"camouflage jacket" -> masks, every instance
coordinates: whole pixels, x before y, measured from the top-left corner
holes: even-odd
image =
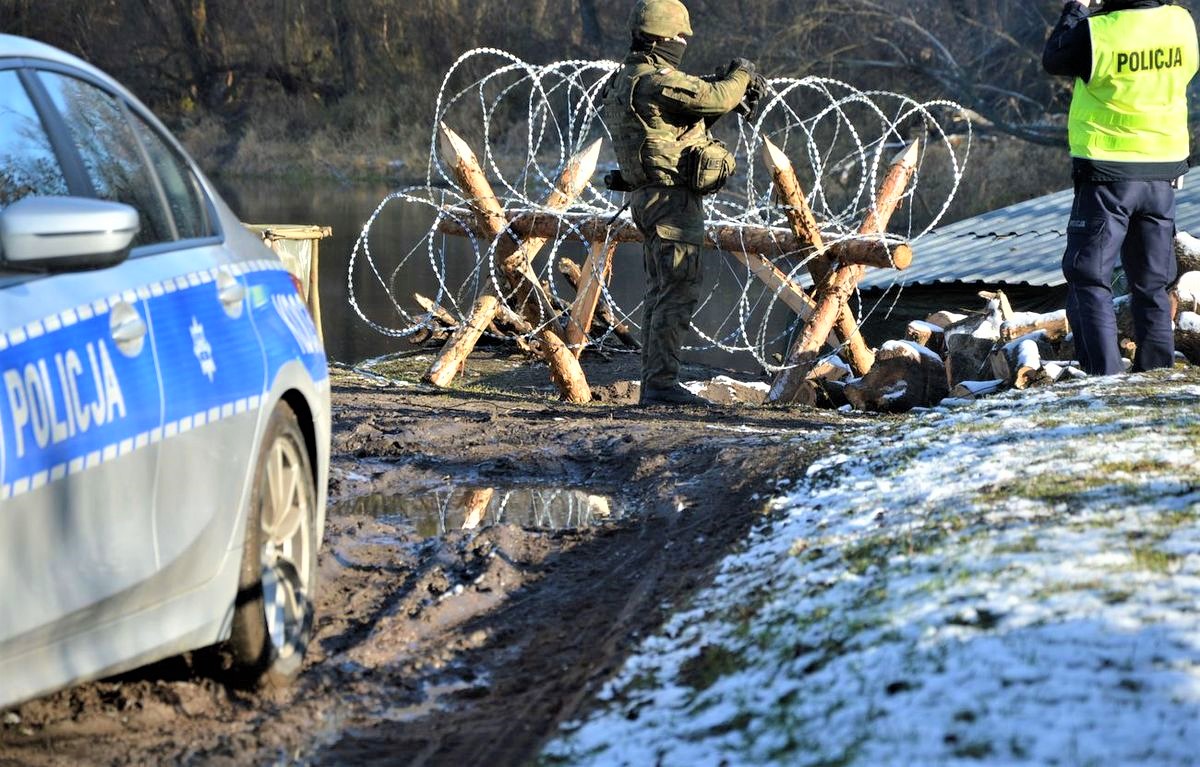
[[[708,128],[715,120],[733,110],[741,101],[751,80],[747,72],[739,70],[712,81],[689,75],[672,67],[663,59],[646,53],[631,52],[616,75],[605,97],[605,117],[613,137],[617,157],[625,181],[639,188],[633,199],[635,219],[646,234],[656,233],[664,239],[701,244],[703,240],[703,212],[697,196],[688,190],[682,174],[681,161],[685,148],[709,141]]]

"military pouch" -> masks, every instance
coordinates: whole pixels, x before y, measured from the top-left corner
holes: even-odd
[[[714,139],[706,143],[688,147],[683,154],[682,170],[688,186],[693,191],[702,195],[712,194],[723,188],[730,178],[736,168],[735,158],[723,143]]]

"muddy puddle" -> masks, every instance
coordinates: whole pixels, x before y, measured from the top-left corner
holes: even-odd
[[[421,537],[430,538],[461,530],[474,530],[503,524],[538,530],[562,530],[588,528],[619,521],[626,513],[624,506],[614,498],[586,489],[517,487],[513,488],[465,488],[404,494],[378,493],[358,497],[333,505],[331,515],[367,516],[410,527]]]

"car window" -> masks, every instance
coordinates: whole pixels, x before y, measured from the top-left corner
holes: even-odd
[[[146,163],[133,130],[125,118],[126,113],[115,97],[84,81],[55,73],[41,72],[41,79],[68,127],[96,193],[100,198],[130,205],[140,213],[142,227],[133,245],[140,246],[172,241],[175,237],[150,169]]]
[[[214,234],[207,212],[207,206],[201,193],[198,181],[187,164],[167,142],[154,129],[135,114],[130,114],[133,124],[159,177],[180,238],[184,239],[207,237]]]
[[[43,126],[16,73],[12,71],[2,71],[0,75],[0,210],[27,196],[42,195],[64,196],[69,194],[66,180]]]

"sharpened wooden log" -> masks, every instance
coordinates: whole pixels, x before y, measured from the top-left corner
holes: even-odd
[[[863,266],[844,266],[835,272],[828,271],[818,279],[818,270],[813,273],[816,289],[816,309],[788,358],[788,367],[781,371],[773,383],[770,399],[774,402],[789,402],[798,388],[798,381],[807,377],[829,332],[835,328],[840,336],[845,339],[848,359],[855,373],[865,375],[874,364],[875,356],[863,339],[849,306],[849,299],[865,272]],[[915,171],[920,147],[915,143],[895,159],[877,195],[877,207],[863,224],[863,233],[873,234],[886,228]],[[788,183],[787,174],[779,170],[779,164],[787,161],[780,151],[767,141],[768,164],[772,167],[778,186],[782,181],[781,191]],[[802,221],[797,226],[797,234],[802,235],[801,227],[808,225]],[[795,206],[796,202],[789,194],[787,201]]]
[[[785,205],[785,213],[796,236],[811,246],[804,254],[808,259],[806,264],[817,291],[830,278],[831,267],[822,255],[814,252],[824,249],[823,237],[790,161],[782,151],[769,140],[764,141],[764,158],[773,178],[778,198]],[[828,342],[841,309],[840,304],[832,307],[834,314],[828,317],[822,316],[820,304],[814,300],[814,305],[806,321],[800,338],[788,353],[786,365],[775,377],[768,399],[773,402],[795,402],[801,395],[807,400],[812,393],[804,383],[817,361],[820,349]],[[856,329],[850,334],[859,340],[858,347],[866,348]],[[843,336],[837,340],[851,340]]]
[[[806,324],[800,339],[788,355],[788,365],[776,376],[770,397],[773,402],[788,402],[799,381],[806,378],[821,349],[835,330],[839,339],[844,343],[846,356],[853,369],[861,374],[869,370],[874,358],[860,333],[855,318],[843,302],[824,309],[831,314],[827,321],[822,311],[821,300],[818,294],[812,316]],[[788,219],[796,236],[810,245],[809,258],[806,264],[818,293],[833,277],[833,264],[820,252],[825,248],[824,239],[791,163],[786,154],[768,139],[764,141],[763,155]]]
[[[500,241],[508,229],[508,218],[495,195],[473,151],[459,136],[443,124],[441,128],[441,151],[460,186],[471,202],[476,227],[490,241]],[[530,260],[548,242],[547,238],[526,237],[509,255],[501,255],[499,259],[501,270],[516,294],[526,319],[532,324],[542,324],[542,318],[553,316],[553,308],[532,271]],[[446,386],[455,376],[486,327],[493,321],[500,302],[483,301],[486,295],[477,300],[470,320],[460,333],[455,334],[426,376],[426,381]],[[591,392],[581,367],[547,323],[539,333],[544,359],[550,367],[551,377],[567,401],[585,403],[591,401]],[[571,160],[543,206],[552,210],[565,210],[583,190],[594,172],[602,143],[598,140]]]

